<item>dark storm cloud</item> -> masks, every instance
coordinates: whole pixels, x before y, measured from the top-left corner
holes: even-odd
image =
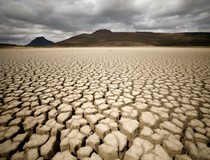
[[[47,0],[43,1],[39,0],[0,0],[0,42],[26,43],[35,37],[42,35],[54,41],[62,40],[76,34],[83,32],[92,32],[97,29],[102,28],[110,29],[113,31],[150,31],[173,32],[196,31],[210,31],[210,9],[209,0],[140,0],[58,0],[60,1],[52,0]]]

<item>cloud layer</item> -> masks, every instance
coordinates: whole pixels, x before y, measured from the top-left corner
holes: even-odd
[[[167,32],[184,32],[188,31],[192,32],[197,31],[206,32],[210,32],[210,9],[209,0],[131,0],[55,0],[0,0],[0,42],[14,43],[23,44],[27,43],[34,38],[38,36],[44,36],[50,40],[57,41],[62,40],[83,32],[89,33],[101,28],[106,28],[115,31],[144,31]]]

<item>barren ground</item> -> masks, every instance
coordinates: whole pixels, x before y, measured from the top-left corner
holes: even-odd
[[[85,48],[5,49],[0,49],[0,155],[1,159],[20,160],[18,159],[34,160],[38,159],[69,160],[79,159],[106,160],[122,159],[127,160],[153,160],[168,160],[172,159],[181,160],[188,160],[193,159],[197,160],[210,159],[210,48],[165,48],[143,47],[141,48]]]

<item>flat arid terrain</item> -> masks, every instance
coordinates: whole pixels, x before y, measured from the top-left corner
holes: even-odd
[[[117,159],[130,160],[205,160],[210,160],[210,48],[203,48],[193,47],[189,48],[169,47],[126,47],[113,48],[98,47],[94,48],[44,48],[0,49],[0,159],[23,160],[51,159],[56,160],[113,160]]]

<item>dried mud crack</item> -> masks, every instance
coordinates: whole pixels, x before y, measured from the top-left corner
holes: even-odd
[[[210,49],[206,48],[146,48],[97,48],[23,49],[0,49],[0,159],[23,160],[37,160],[48,159],[59,160],[63,159],[68,160],[80,159],[85,160],[112,160],[116,159],[133,160],[191,160],[210,160]]]

